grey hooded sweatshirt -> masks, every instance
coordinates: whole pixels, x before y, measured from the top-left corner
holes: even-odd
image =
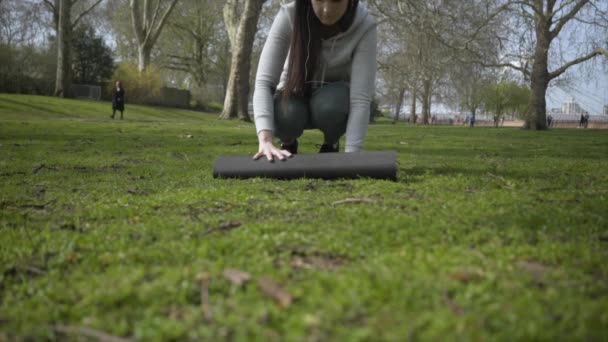
[[[376,44],[377,40],[376,23],[366,9],[359,4],[353,23],[347,30],[327,40],[323,40],[321,46],[320,65],[316,69],[313,80],[317,82],[331,82],[344,81],[350,84],[350,110],[346,130],[346,141],[345,152],[353,152],[360,151],[364,143],[370,114],[370,104],[375,90],[376,62]],[[294,2],[282,6],[273,23],[263,49],[257,71],[253,99],[253,105],[256,129],[258,134],[262,130],[269,130],[274,131],[274,120],[273,89],[282,89],[287,81],[288,67],[288,56],[295,12]]]

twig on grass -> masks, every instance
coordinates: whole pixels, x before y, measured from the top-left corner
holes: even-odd
[[[201,305],[204,317],[207,322],[211,322],[213,317],[209,299],[209,288],[210,276],[206,273],[204,273],[199,276],[201,287]]]
[[[337,201],[332,203],[332,205],[338,205],[352,203],[376,203],[376,201],[372,199],[368,198],[345,198],[347,199]]]
[[[218,227],[211,228],[207,230],[200,235],[201,237],[214,232],[217,231],[227,232],[242,225],[242,223],[238,221],[230,221]]]
[[[226,278],[232,283],[238,286],[242,286],[243,285],[251,279],[251,275],[249,273],[236,269],[226,268],[223,272],[224,277]]]
[[[43,169],[54,170],[59,170],[57,169],[59,168],[55,167],[48,166],[44,164],[41,164],[33,170],[33,174],[35,174],[41,170]]]
[[[32,275],[43,276],[47,274],[47,272],[45,271],[40,269],[33,266],[26,265],[24,266],[19,266],[18,268],[29,273],[34,274]]]
[[[459,315],[463,315],[464,313],[464,309],[457,304],[453,299],[451,294],[447,291],[443,291],[443,301],[455,314]]]
[[[108,334],[104,332],[90,328],[84,327],[80,327],[60,325],[55,325],[54,330],[60,333],[65,334],[73,334],[80,335],[87,338],[94,339],[101,342],[130,342],[134,340],[129,339]]]

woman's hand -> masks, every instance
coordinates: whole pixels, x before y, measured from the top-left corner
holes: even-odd
[[[276,157],[280,160],[285,160],[286,157],[290,157],[293,155],[291,153],[285,150],[281,150],[274,146],[273,141],[273,136],[271,131],[267,130],[263,130],[258,134],[259,146],[259,151],[254,155],[253,159],[256,160],[265,155],[268,161],[274,161],[274,157]]]

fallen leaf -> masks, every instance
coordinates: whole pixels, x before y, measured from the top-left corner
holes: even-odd
[[[517,265],[519,269],[525,272],[530,274],[538,284],[544,284],[545,274],[549,271],[549,267],[543,265],[539,263],[531,261],[527,261],[521,260],[523,261],[518,261]]]
[[[287,292],[281,288],[278,284],[268,277],[263,277],[258,279],[257,284],[261,291],[267,295],[273,298],[278,302],[281,307],[285,308],[289,306],[293,301],[293,297]]]
[[[240,286],[242,285],[251,279],[251,277],[249,273],[236,269],[226,268],[228,269],[224,269],[223,273],[224,277],[234,284]]]
[[[332,203],[332,205],[338,205],[350,203],[376,203],[376,201],[372,199],[368,198],[346,198],[346,199],[338,201]]]
[[[474,281],[483,279],[483,276],[481,272],[472,270],[458,270],[448,274],[448,275],[451,279],[459,281],[463,283],[468,283]]]
[[[169,309],[168,315],[171,320],[179,321],[182,320],[184,315],[183,310],[179,310],[181,309],[175,305],[171,305],[171,306]]]

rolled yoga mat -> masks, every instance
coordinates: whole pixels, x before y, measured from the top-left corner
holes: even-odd
[[[251,156],[221,156],[216,159],[213,172],[214,178],[237,178],[244,179],[258,177],[281,179],[312,178],[332,179],[349,178],[370,178],[396,180],[397,168],[396,151],[379,151],[377,152],[330,153],[306,154],[298,154],[283,161],[276,159],[271,163],[264,157],[254,161]]]

